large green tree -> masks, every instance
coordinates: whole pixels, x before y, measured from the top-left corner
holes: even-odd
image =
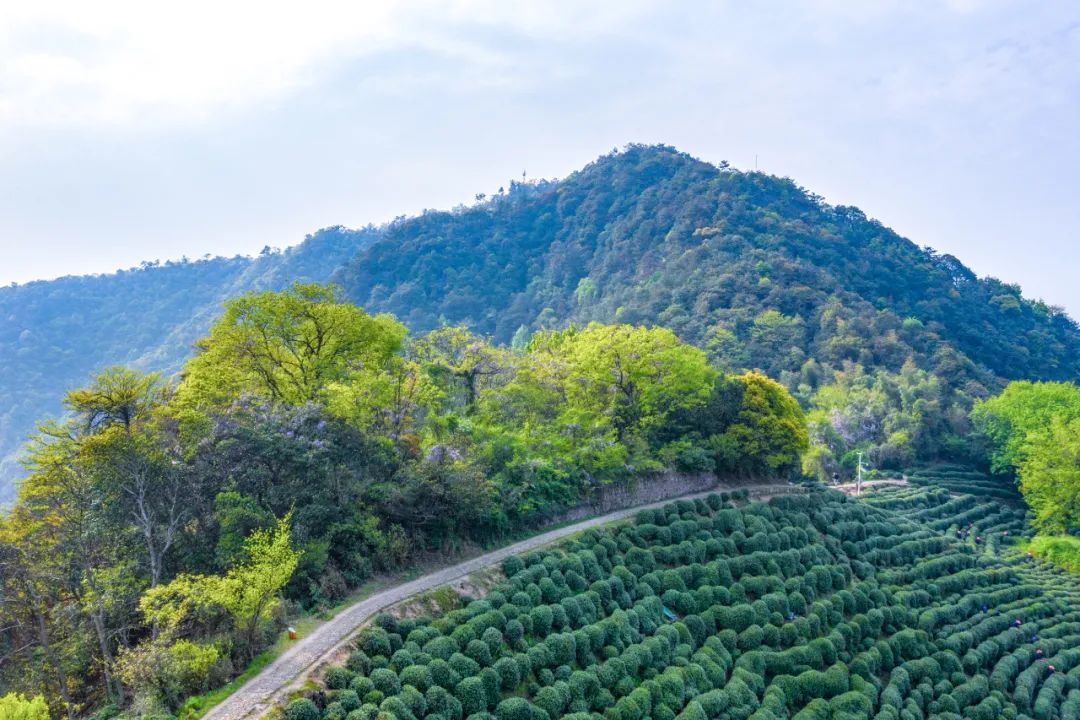
[[[531,345],[538,353],[558,354],[562,360],[561,395],[566,399],[566,412],[585,411],[598,421],[608,423],[620,441],[628,440],[629,435],[649,432],[661,425],[671,412],[704,404],[717,375],[702,351],[683,342],[671,330],[627,325],[603,325],[595,323],[583,328],[538,335]]]
[[[406,332],[402,325],[387,315],[372,316],[353,305],[338,300],[332,287],[297,283],[284,292],[249,293],[226,303],[224,316],[214,324],[208,337],[198,341],[199,354],[186,365],[178,395],[181,403],[199,408],[223,408],[245,392],[275,402],[297,406],[317,400],[331,383],[369,381],[383,371],[387,363],[400,351]]]
[[[1001,394],[978,404],[972,411],[973,422],[989,443],[993,470],[1003,473],[1016,473],[1023,496],[1034,512],[1036,526],[1047,534],[1080,531],[1080,387],[1071,383],[1037,383],[1018,381],[1009,384]]]
[[[1048,427],[1029,432],[1022,448],[1022,460],[1019,467],[1020,489],[1035,514],[1034,523],[1042,530],[1050,534],[1075,533],[1080,532],[1080,417],[1069,419],[1054,417]]]
[[[1067,422],[1080,416],[1080,387],[1070,382],[1045,382],[1013,381],[1000,394],[976,405],[972,412],[972,418],[978,430],[990,440],[992,468],[995,472],[1007,473],[1017,470],[1024,462],[1029,436],[1034,432],[1047,431],[1055,419]]]

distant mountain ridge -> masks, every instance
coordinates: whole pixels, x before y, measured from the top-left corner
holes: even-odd
[[[206,332],[226,299],[249,290],[282,288],[297,279],[325,281],[334,269],[376,238],[379,230],[332,227],[309,236],[300,245],[281,252],[267,252],[255,258],[239,257],[149,264],[107,275],[73,276],[0,288],[0,506],[13,498],[13,480],[21,474],[18,451],[41,418],[59,413],[64,392],[85,382],[96,369],[113,364],[128,364],[147,369],[175,371],[192,350],[192,343]]]
[[[19,471],[14,455],[37,419],[58,410],[63,391],[84,381],[95,368],[119,362],[168,371],[178,367],[229,297],[251,289],[278,289],[296,280],[335,281],[349,298],[370,310],[392,312],[417,331],[459,322],[508,344],[538,329],[594,320],[665,325],[708,350],[719,365],[761,368],[795,386],[813,374],[815,364],[837,367],[847,362],[896,369],[909,359],[953,382],[986,389],[1009,378],[1080,380],[1080,328],[1063,311],[1023,297],[1017,286],[977,277],[956,258],[919,247],[853,208],[829,206],[789,180],[712,165],[665,146],[631,146],[603,157],[562,180],[511,184],[510,190],[469,207],[406,218],[377,229],[327,228],[282,253],[150,266],[109,275],[78,277],[0,288],[0,476],[0,502],[11,498],[11,481]]]

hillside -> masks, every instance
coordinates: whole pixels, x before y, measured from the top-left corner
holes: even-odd
[[[729,345],[729,362],[759,364],[773,374],[798,369],[807,357],[835,363],[847,360],[898,368],[911,353],[930,364],[964,362],[946,351],[950,346],[975,362],[972,377],[1063,379],[1080,379],[1080,330],[1062,311],[1023,298],[1017,286],[978,277],[956,258],[918,247],[852,207],[831,207],[790,180],[720,168],[665,147],[634,147],[602,158],[560,182],[511,186],[510,193],[458,212],[431,212],[387,228],[385,235],[334,276],[354,301],[370,309],[392,312],[416,329],[431,328],[444,321],[466,324],[505,343],[522,327],[533,330],[549,325],[592,320],[663,324],[693,343]],[[776,310],[784,317],[760,318],[765,310]]]
[[[0,506],[12,498],[13,480],[22,472],[15,455],[38,420],[58,413],[64,390],[84,384],[94,371],[110,364],[128,364],[146,369],[173,371],[191,354],[192,342],[206,332],[212,320],[220,314],[223,300],[251,289],[279,289],[298,279],[323,279],[377,235],[377,231],[328,228],[308,237],[301,245],[282,252],[267,252],[257,258],[237,257],[151,264],[107,275],[71,277],[0,288]]]
[[[1080,710],[1077,578],[1009,551],[1009,545],[1024,521],[1019,513],[970,495],[902,488],[872,493],[861,503],[831,492],[775,499],[767,504],[732,505],[720,494],[640,512],[633,523],[591,530],[561,545],[504,560],[505,578],[479,600],[455,597],[448,610],[419,618],[391,610],[359,633],[344,664],[323,671],[323,686],[293,697],[284,717],[334,720],[355,712],[358,718],[468,717],[493,718],[724,720],[948,718],[1075,718]],[[956,527],[963,522],[979,534],[961,541]]]
[[[224,299],[250,289],[283,287],[293,280],[335,280],[352,301],[371,310],[392,312],[415,331],[460,322],[505,344],[539,329],[589,321],[660,324],[708,350],[712,361],[728,369],[759,368],[782,380],[809,406],[809,393],[850,362],[898,373],[910,357],[921,371],[943,381],[942,418],[962,415],[972,400],[996,389],[1003,379],[1080,379],[1080,329],[1061,311],[1024,298],[1017,286],[977,277],[957,259],[918,247],[852,207],[831,207],[790,180],[714,166],[665,147],[632,146],[606,156],[559,182],[511,183],[510,190],[468,207],[403,219],[377,230],[324,229],[282,254],[153,265],[105,276],[73,277],[0,289],[0,501],[10,498],[11,480],[19,471],[14,454],[37,419],[57,411],[63,390],[84,382],[94,368],[123,362],[150,369],[174,370],[219,311]],[[914,452],[930,458],[942,450],[930,442]]]
[[[716,610],[693,626],[732,640],[763,711],[841,717],[854,695],[833,706],[831,696],[867,691],[858,703],[907,708],[901,662],[931,656],[938,665],[903,666],[906,673],[946,671],[951,685],[919,690],[910,702],[960,708],[979,702],[972,718],[1040,703],[1013,672],[985,706],[990,656],[971,656],[967,622],[981,622],[978,602],[1064,618],[1074,591],[1021,570],[1013,541],[1078,525],[1068,495],[1080,480],[1068,470],[1080,393],[1072,383],[1009,382],[1007,377],[1076,377],[1077,327],[1068,318],[898,237],[855,211],[828,207],[787,181],[710,166],[665,148],[630,147],[561,181],[518,185],[474,207],[404,219],[380,229],[323,231],[292,251],[32,285],[9,309],[8,345],[28,344],[12,371],[60,395],[58,375],[116,360],[181,371],[169,380],[122,366],[96,372],[63,399],[70,418],[46,426],[28,451],[30,471],[11,510],[0,514],[0,689],[44,696],[52,714],[184,716],[268,649],[294,614],[329,608],[374,579],[474,546],[496,544],[616,493],[686,475],[704,482],[800,482],[855,470],[911,471],[913,487],[881,495],[884,512],[817,493],[764,528],[758,509],[727,513],[724,497],[653,520],[647,534],[588,541],[609,551],[611,578],[554,573],[523,590],[530,606],[560,600],[562,582],[615,618],[651,593],[679,617]],[[533,716],[530,702],[559,717],[557,684],[574,672],[537,655],[565,651],[542,611],[510,639],[530,659],[528,672],[496,693],[480,642],[452,616],[435,621],[407,655],[383,642],[359,666],[386,683],[347,699],[363,716],[427,717],[416,696],[414,658],[449,659],[466,713],[436,711],[436,717],[483,717],[479,686],[500,718]],[[770,554],[730,599],[714,593],[732,581],[652,585],[645,554],[666,570],[717,561],[750,571],[760,550]],[[863,584],[885,624],[848,637],[845,620]],[[791,583],[808,607],[746,623]],[[1017,467],[1032,525],[1006,483],[978,471],[992,462]],[[288,720],[346,720],[344,710],[317,694]],[[613,659],[624,650],[613,636],[575,659],[582,668]],[[639,679],[610,677],[614,717],[645,717],[620,704]],[[756,704],[741,692],[713,699],[741,719]],[[654,670],[670,675],[694,654],[679,629],[681,648]],[[677,693],[656,717],[703,716]],[[777,652],[795,663],[779,673],[756,665],[759,652]],[[687,678],[700,694],[720,692],[727,676]],[[784,655],[810,642],[834,659]],[[817,696],[813,687],[844,675],[844,689]],[[340,288],[289,279],[335,278]],[[832,589],[840,603],[812,609]],[[681,596],[693,587],[705,590],[700,603]],[[820,626],[798,627],[804,609]],[[826,584],[822,564],[841,572]]]

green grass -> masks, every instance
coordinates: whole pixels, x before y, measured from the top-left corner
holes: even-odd
[[[1080,573],[1080,538],[1069,536],[1051,536],[1037,535],[1026,546],[1026,550],[1039,557],[1072,572]]]

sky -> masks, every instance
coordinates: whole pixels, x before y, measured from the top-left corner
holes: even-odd
[[[257,253],[263,247],[293,245],[321,226],[375,224],[430,208],[448,208],[521,177],[563,177],[602,154],[630,142],[667,143],[702,159],[787,176],[835,204],[855,205],[917,243],[954,254],[981,275],[994,275],[1080,317],[1080,179],[1080,2],[991,0],[688,2],[632,0],[613,2],[470,0],[459,2],[231,2],[191,0],[182,3],[42,1],[0,4],[0,285],[70,274],[106,272],[147,260]]]

